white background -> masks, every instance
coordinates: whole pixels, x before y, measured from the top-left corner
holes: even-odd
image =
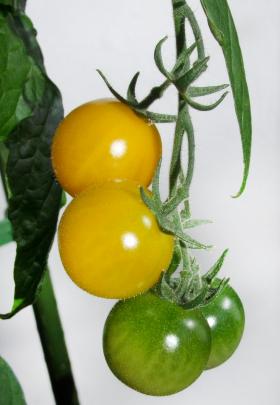
[[[193,114],[197,140],[197,156],[191,203],[194,217],[213,219],[215,224],[202,227],[194,233],[200,240],[216,245],[212,252],[200,254],[199,259],[204,272],[224,249],[229,246],[230,251],[222,274],[231,276],[231,282],[242,298],[246,310],[247,322],[245,334],[240,347],[232,359],[219,368],[204,373],[200,379],[188,389],[172,397],[156,398],[145,396],[128,388],[116,380],[107,367],[102,352],[102,327],[113,302],[92,297],[78,289],[64,273],[55,245],[49,258],[57,297],[82,405],[151,405],[184,404],[200,405],[206,401],[208,405],[278,405],[280,400],[279,375],[280,336],[279,317],[280,302],[279,287],[280,210],[279,205],[280,186],[279,83],[280,62],[278,45],[280,8],[279,1],[231,0],[231,5],[241,39],[252,100],[254,134],[251,173],[246,193],[239,200],[230,197],[239,188],[242,172],[242,160],[239,136],[231,96],[214,112]],[[161,82],[162,77],[153,64],[153,49],[157,41],[168,33],[169,39],[165,54],[167,65],[172,66],[174,51],[174,41],[170,0],[109,0],[102,2],[95,0],[29,0],[27,10],[39,32],[38,37],[44,53],[48,73],[62,91],[66,113],[79,104],[92,99],[110,96],[94,69],[101,67],[117,88],[124,91],[133,73],[140,70],[139,94],[144,95],[152,86]],[[0,321],[0,354],[11,364],[22,384],[29,405],[50,405],[54,404],[31,308],[23,311],[10,321]],[[196,12],[203,29],[207,52],[211,57],[209,72],[202,78],[201,83],[214,84],[226,82],[227,78],[221,51],[211,36],[198,0],[189,1]],[[0,312],[8,311],[11,303],[13,244],[0,249]],[[167,190],[167,167],[172,137],[172,125],[161,126],[165,158],[162,183],[163,191]],[[165,97],[155,108],[163,112],[175,112],[176,102],[174,92],[168,91]],[[1,212],[6,204],[1,193]]]

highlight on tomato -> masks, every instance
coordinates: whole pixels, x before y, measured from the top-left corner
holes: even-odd
[[[117,179],[133,181],[147,188],[151,182],[162,152],[161,140],[157,127],[143,117],[137,114],[125,104],[113,99],[105,99],[89,102],[78,107],[65,117],[59,126],[55,134],[52,146],[52,163],[56,177],[64,190],[73,197],[92,185],[99,185],[105,182]]]

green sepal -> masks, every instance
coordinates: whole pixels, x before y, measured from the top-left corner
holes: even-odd
[[[97,71],[105,83],[112,94],[121,102],[127,105],[137,113],[142,116],[154,123],[169,123],[176,122],[177,116],[174,115],[155,113],[142,108],[139,108],[140,103],[137,105],[126,99],[117,92],[111,85],[103,73],[98,69]]]
[[[226,249],[219,258],[216,262],[210,269],[207,273],[203,275],[203,279],[209,284],[211,284],[212,280],[216,277],[220,270],[223,265],[225,259],[227,255],[229,250],[227,249]]]
[[[172,72],[175,76],[181,75],[183,71],[187,71],[187,66],[188,66],[186,62],[187,61],[189,56],[193,53],[196,48],[197,48],[198,44],[197,42],[194,42],[190,47],[186,48],[184,48],[178,57],[173,69]]]
[[[136,96],[136,86],[140,73],[141,72],[137,72],[133,77],[129,85],[127,92],[127,101],[132,105],[137,105],[138,103]]]
[[[199,111],[210,111],[214,109],[220,105],[228,94],[228,92],[226,92],[222,94],[222,95],[217,101],[209,105],[205,105],[198,103],[194,101],[189,97],[187,93],[185,94],[185,98],[188,104],[193,108]]]
[[[156,65],[163,76],[164,76],[169,80],[172,82],[173,80],[173,76],[167,69],[166,70],[163,62],[162,53],[162,46],[163,44],[167,39],[169,37],[165,36],[164,38],[159,41],[155,48],[154,54],[154,58]]]
[[[183,220],[182,218],[182,224],[184,229],[188,229],[197,227],[198,226],[204,225],[212,223],[213,222],[209,220],[193,219],[189,219]]]
[[[187,65],[186,68],[187,69],[183,69],[178,76],[175,83],[178,89],[181,90],[181,83],[183,83],[183,90],[189,86],[198,79],[201,75],[201,74],[205,72],[208,66],[208,62],[210,58],[211,57],[206,57],[202,60],[196,61],[193,65],[193,66],[190,70]]]
[[[181,262],[182,258],[181,250],[179,241],[177,239],[175,242],[172,259],[170,264],[167,270],[166,271],[166,277],[169,281],[170,279],[170,278],[177,269]]]
[[[208,95],[214,94],[223,90],[229,87],[229,85],[228,84],[224,84],[222,85],[214,86],[210,86],[202,87],[192,86],[188,88],[188,95],[193,98],[198,97],[202,97]]]

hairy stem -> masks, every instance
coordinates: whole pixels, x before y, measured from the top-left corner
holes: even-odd
[[[193,177],[195,158],[195,147],[194,132],[188,105],[181,94],[178,95],[178,118],[175,131],[174,142],[170,170],[170,197],[176,195],[176,191],[180,174],[182,172],[181,153],[183,138],[185,132],[186,132],[188,141],[188,164],[186,176],[184,183],[185,190],[185,194],[189,199],[189,191]],[[183,7],[187,7],[186,3],[181,0],[172,0],[174,25],[175,29],[177,59],[187,48],[187,42],[185,28],[185,14],[178,11]],[[181,252],[183,259],[184,270],[191,271],[190,260],[188,249],[181,245]],[[182,231],[183,231],[180,219],[178,212],[175,213],[175,218],[179,224]],[[190,59],[189,55],[186,55],[186,66],[190,67]],[[194,22],[192,17],[190,21]],[[195,38],[198,32],[196,30]],[[201,44],[200,49],[202,53]]]
[[[158,100],[162,96],[164,92],[170,85],[171,84],[169,80],[165,80],[162,84],[158,86],[153,88],[150,92],[138,105],[139,108],[147,109],[154,101]]]

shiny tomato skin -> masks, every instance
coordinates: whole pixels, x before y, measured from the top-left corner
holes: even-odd
[[[162,396],[174,394],[186,388],[196,380],[205,368],[209,356],[211,344],[210,333],[207,323],[199,310],[186,310],[149,292],[128,300],[120,301],[114,306],[105,323],[103,338],[103,351],[108,365],[115,376],[121,381],[130,387],[144,394],[156,396]]]
[[[148,186],[151,182],[162,151],[161,139],[156,126],[137,114],[126,105],[116,100],[107,99],[93,101],[82,105],[75,109],[63,119],[55,134],[52,146],[52,161],[55,174],[60,184],[70,195],[75,196],[92,185],[98,185],[115,179],[132,180],[143,186]]]
[[[125,298],[133,296],[148,290],[157,282],[161,274],[168,266],[172,258],[174,239],[171,235],[164,233],[159,227],[155,216],[144,203],[141,197],[139,186],[134,183],[128,181],[107,183],[99,187],[93,187],[82,193],[73,200],[66,209],[62,217],[58,231],[59,248],[62,262],[68,274],[76,284],[93,295],[108,298]]]
[[[241,340],[243,334],[245,323],[245,315],[243,305],[239,297],[233,288],[228,284],[221,293],[211,302],[201,308],[202,313],[209,325],[211,332],[211,338],[212,342],[210,354],[206,369],[210,369],[216,367],[223,363],[230,358],[237,348]]]

